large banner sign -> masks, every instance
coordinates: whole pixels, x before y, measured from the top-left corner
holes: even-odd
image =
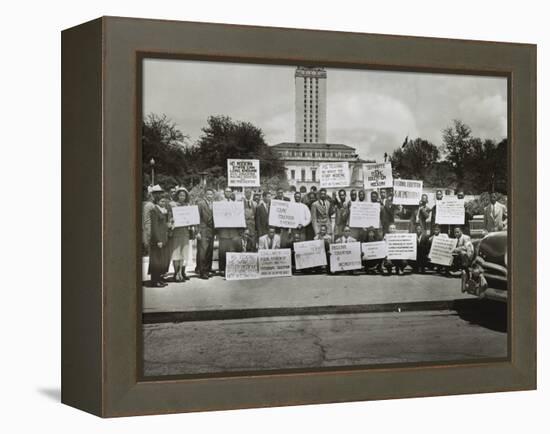
[[[200,224],[200,219],[198,210],[198,206],[194,205],[190,206],[182,206],[172,207],[172,211],[174,222],[174,227],[182,227],[196,225]]]
[[[393,182],[392,171],[391,163],[367,163],[363,165],[363,174],[364,188],[366,189],[389,188],[393,186]]]
[[[295,242],[294,246],[296,269],[302,269],[328,265],[327,264],[325,246],[325,242],[322,240],[312,240],[314,241]]]
[[[394,198],[393,203],[397,205],[419,205],[422,193],[423,187],[423,181],[415,180],[398,179],[394,179],[393,184]]]
[[[213,215],[215,228],[242,228],[246,227],[244,211],[244,203],[241,201],[217,201],[213,203]]]
[[[361,242],[349,242],[351,243],[331,244],[330,247],[331,254],[330,259],[330,268],[331,272],[361,269],[362,265],[361,258]]]
[[[227,172],[228,186],[233,187],[256,187],[260,186],[260,165],[259,160],[251,159],[227,159]]]
[[[380,224],[380,203],[364,202],[360,202],[356,201],[351,203],[349,226],[355,228],[366,228],[370,227],[379,228]]]
[[[363,260],[370,260],[381,259],[386,258],[387,254],[387,245],[386,241],[379,241],[373,242],[361,243],[361,248],[363,255]]]
[[[435,222],[438,224],[454,224],[463,225],[465,222],[465,216],[464,199],[459,199],[455,196],[445,196],[441,201],[437,201],[436,210],[436,218]]]
[[[264,249],[258,251],[259,267],[259,277],[284,277],[292,275],[291,264],[291,253],[290,249],[275,249],[263,250]]]
[[[416,260],[417,250],[417,242],[415,234],[403,233],[388,234],[385,235],[387,246],[387,259],[406,260]]]
[[[242,253],[228,252],[226,255],[226,261],[225,280],[241,280],[256,279],[259,277],[258,268],[258,257],[257,253]]]
[[[457,240],[456,238],[450,238],[439,236],[433,237],[433,239],[429,255],[429,257],[432,263],[440,265],[449,266],[452,264],[453,258],[452,251],[456,248]]]
[[[335,162],[333,163],[319,163],[319,171],[320,187],[323,188],[348,187],[350,184],[350,177],[349,162]]]
[[[284,228],[296,228],[298,225],[298,218],[299,206],[294,202],[272,199],[269,214],[269,225]]]

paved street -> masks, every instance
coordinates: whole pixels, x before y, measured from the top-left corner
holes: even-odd
[[[504,304],[470,300],[459,310],[369,313],[341,315],[264,317],[218,321],[196,321],[177,323],[147,324],[143,326],[144,336],[144,365],[145,375],[153,376],[278,369],[295,369],[392,363],[452,361],[505,357],[507,349],[506,308]]]

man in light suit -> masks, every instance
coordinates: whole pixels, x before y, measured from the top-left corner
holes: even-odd
[[[321,226],[324,225],[326,226],[327,234],[332,236],[332,216],[334,213],[334,208],[331,204],[327,197],[327,193],[325,188],[319,189],[319,199],[312,204],[311,206],[312,224],[315,235],[319,234]]]
[[[351,236],[351,230],[349,226],[345,226],[343,229],[343,233],[341,237],[339,237],[336,241],[337,244],[356,242],[357,240]]]
[[[492,232],[501,231],[505,229],[505,224],[507,217],[507,207],[497,201],[496,193],[492,193],[490,199],[491,203],[485,208],[484,213],[484,221],[485,227],[488,232]]]
[[[455,238],[457,239],[457,243],[456,247],[452,252],[454,257],[453,262],[453,268],[458,269],[463,269],[467,273],[469,273],[469,268],[474,256],[474,247],[469,236],[464,234],[461,226],[456,226],[454,232]]]
[[[217,228],[216,232],[219,242],[219,271],[222,276],[225,276],[226,254],[229,252],[240,252],[241,246],[241,238],[240,234],[243,229],[237,228]],[[228,187],[224,191],[224,201],[234,201],[232,197],[233,193],[232,188]]]
[[[281,249],[280,240],[280,236],[276,234],[276,231],[274,227],[270,226],[268,229],[268,233],[259,238],[259,249]]]
[[[250,189],[246,189],[243,198],[245,219],[247,230],[248,228],[248,235],[255,243],[256,235],[256,231],[255,216],[257,204],[252,199],[252,192]]]

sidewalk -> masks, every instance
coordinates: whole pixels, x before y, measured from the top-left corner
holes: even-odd
[[[267,316],[348,313],[418,310],[450,309],[458,303],[464,303],[477,298],[460,292],[460,278],[450,278],[432,274],[421,275],[408,273],[402,276],[356,275],[296,275],[291,277],[235,281],[229,281],[217,276],[205,281],[193,277],[185,283],[170,283],[164,288],[143,288],[143,304],[144,322],[159,322],[238,318]]]

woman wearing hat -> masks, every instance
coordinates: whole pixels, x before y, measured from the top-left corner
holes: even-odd
[[[182,227],[176,227],[173,229],[171,245],[171,258],[174,270],[174,280],[177,282],[181,282],[189,279],[186,275],[186,266],[188,261],[189,245],[189,241],[194,238],[194,227],[190,226],[186,226]],[[189,206],[190,197],[187,189],[183,187],[177,187],[175,193],[174,201],[170,203],[171,208],[185,206]]]
[[[151,276],[151,286],[156,287],[162,287],[166,286],[162,278],[163,275],[167,270],[166,258],[168,249],[169,217],[168,210],[161,205],[163,190],[159,185],[155,185],[151,190],[154,206],[150,212],[150,227],[151,225],[149,244],[150,248],[149,269],[149,273]]]

